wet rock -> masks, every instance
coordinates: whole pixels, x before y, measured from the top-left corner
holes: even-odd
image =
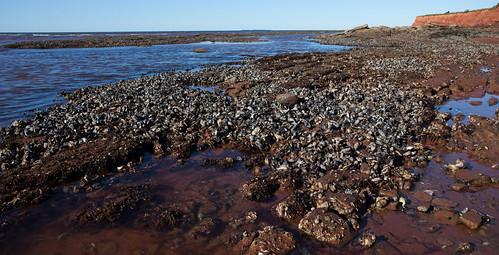
[[[429,212],[431,207],[426,205],[420,205],[416,207],[417,211],[422,212],[420,213],[425,213]]]
[[[465,169],[466,167],[465,161],[462,159],[458,159],[454,162],[456,163],[450,163],[446,165],[446,168],[452,173],[457,171],[458,170]]]
[[[277,95],[275,99],[278,103],[289,106],[292,106],[298,103],[299,102],[299,98],[295,95],[288,93],[283,93],[285,94],[281,94]]]
[[[499,101],[496,97],[491,97],[488,101],[488,105],[491,106],[492,106],[496,105]]]
[[[426,192],[422,191],[416,191],[418,192],[414,193],[414,198],[421,202],[430,203],[433,199],[432,195],[430,195]]]
[[[148,200],[150,196],[148,192],[150,185],[137,185],[133,186],[127,186],[121,187],[119,193],[115,196],[106,197],[102,205],[91,205],[77,213],[76,220],[79,224],[98,223],[113,223],[120,219],[125,213],[135,209],[139,206],[140,202]]]
[[[459,217],[459,221],[463,224],[467,226],[469,228],[473,230],[477,229],[481,226],[483,222],[483,218],[481,214],[478,212],[474,210],[468,210]]]
[[[462,183],[467,184],[471,186],[478,187],[484,186],[489,184],[492,183],[492,179],[488,176],[482,174],[475,171],[467,170],[459,170],[455,172],[454,176],[456,180]]]
[[[205,48],[197,48],[193,50],[193,52],[198,53],[206,53],[209,51]]]
[[[246,253],[246,254],[257,255],[264,255],[268,254],[283,255],[290,254],[296,247],[296,243],[295,239],[292,234],[284,230],[277,228],[273,226],[267,226],[262,230],[258,231],[257,236],[253,240]]]
[[[448,199],[442,198],[436,198],[432,200],[432,204],[436,206],[450,209],[455,208],[458,204],[458,203]]]
[[[362,209],[364,208],[365,204],[365,199],[362,195],[355,194],[333,193],[329,192],[323,196],[322,196],[317,199],[317,208],[324,208],[333,210],[337,212],[338,214],[347,216],[354,213],[359,214]]]
[[[469,254],[473,252],[474,250],[474,244],[470,242],[464,242],[459,244],[456,250],[456,254]]]
[[[452,184],[451,188],[453,191],[460,192],[465,191],[467,189],[467,185],[466,185],[462,183],[456,183]]]
[[[369,232],[364,232],[359,236],[358,241],[360,245],[366,248],[370,248],[371,247],[375,244],[376,240],[376,235],[373,234],[375,233]]]
[[[337,247],[341,247],[350,241],[353,237],[353,232],[347,221],[346,221],[336,214],[328,211],[324,209],[315,209],[307,214],[299,223],[299,228],[305,233],[312,236],[317,239],[321,241],[326,242]]]
[[[354,194],[336,193],[327,192],[327,193],[316,198],[316,208],[324,208],[333,211],[346,218],[347,218],[351,225],[355,229],[359,229],[359,218],[361,214],[365,211],[366,207],[366,201],[363,195]]]
[[[257,177],[242,186],[242,191],[245,197],[250,200],[259,201],[264,201],[268,200],[273,197],[273,195],[279,187],[279,183],[266,176],[264,177]]]
[[[308,211],[311,207],[310,201],[310,197],[306,193],[300,192],[295,192],[288,197],[277,205],[275,210],[278,216],[283,219],[291,221],[301,219]]]
[[[344,32],[347,33],[351,33],[356,32],[360,30],[369,29],[369,25],[368,24],[364,24],[353,28],[346,31]]]
[[[137,223],[147,227],[151,226],[156,229],[162,231],[167,230],[176,226],[185,221],[186,216],[182,212],[175,208],[170,208],[162,206],[158,206],[151,209],[147,210]]]
[[[258,217],[257,218],[257,213],[253,211],[251,211],[247,213],[246,216],[238,219],[232,220],[229,223],[229,224],[233,229],[237,229],[242,226],[246,224],[251,224],[255,223]]]
[[[216,228],[218,224],[217,220],[212,218],[203,218],[199,223],[190,230],[190,234],[193,238],[206,237],[211,236],[216,230]]]
[[[473,106],[478,106],[482,104],[482,102],[480,101],[469,101],[469,104]]]

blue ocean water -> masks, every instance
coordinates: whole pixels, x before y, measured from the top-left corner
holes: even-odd
[[[11,42],[29,40],[68,39],[76,35],[19,35],[0,35],[0,123],[0,127],[9,125],[13,121],[37,110],[45,108],[62,100],[59,95],[62,91],[70,91],[87,86],[97,86],[121,80],[134,78],[155,73],[177,70],[186,70],[198,68],[204,65],[236,62],[248,57],[261,57],[287,53],[320,52],[342,51],[346,48],[341,46],[321,45],[308,39],[311,35],[302,34],[296,35],[275,35],[263,37],[264,41],[251,43],[235,43],[205,42],[192,44],[162,45],[147,47],[82,48],[74,49],[51,49],[47,50],[31,49],[8,49],[1,46]],[[208,53],[194,53],[193,50],[200,47],[208,49]],[[83,34],[79,37],[89,35]]]

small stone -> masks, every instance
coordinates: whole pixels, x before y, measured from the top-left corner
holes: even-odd
[[[424,193],[428,194],[428,195],[433,197],[435,195],[435,191],[433,190],[424,190]]]
[[[193,50],[193,52],[198,53],[206,53],[209,51],[207,49],[203,48],[197,48]]]
[[[421,205],[416,207],[417,211],[424,213],[427,213],[430,209],[430,207],[429,206]]]
[[[427,193],[422,191],[419,191],[415,193],[414,196],[415,199],[421,202],[425,202],[428,203],[432,201],[433,197]]]
[[[460,243],[457,248],[456,251],[457,254],[468,254],[473,252],[474,250],[474,245],[472,243],[468,242],[462,242],[464,243]]]
[[[298,103],[299,99],[298,97],[292,94],[288,93],[285,93],[277,95],[275,99],[278,103],[289,106],[292,106]]]
[[[376,200],[375,205],[377,209],[381,209],[386,207],[388,205],[389,201],[389,199],[385,197],[377,197]]]
[[[366,248],[369,248],[373,246],[376,241],[376,235],[375,235],[371,232],[364,232],[364,233],[360,235],[359,240],[358,240],[360,245]]]
[[[465,190],[467,186],[465,184],[461,183],[455,183],[453,184],[452,184],[451,188],[453,191],[460,192]]]
[[[447,167],[446,167],[449,171],[454,172],[461,169],[465,169],[466,168],[465,161],[462,159],[457,159],[454,164],[447,164]]]
[[[458,204],[458,203],[447,199],[441,198],[434,198],[432,202],[433,205],[445,208],[455,208]]]
[[[482,215],[478,212],[474,210],[469,210],[463,214],[459,217],[459,221],[465,225],[469,228],[473,230],[477,229],[482,225],[483,221]]]
[[[492,106],[496,105],[499,101],[496,97],[491,97],[488,101],[489,106]]]
[[[470,184],[472,186],[479,187],[487,185],[491,183],[492,181],[490,177],[482,174],[475,171],[465,170],[457,170],[454,176],[455,177],[457,181]]]

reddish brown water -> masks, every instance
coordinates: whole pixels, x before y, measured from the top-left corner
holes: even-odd
[[[383,253],[418,254],[453,254],[459,244],[463,242],[470,242],[474,244],[476,254],[496,254],[499,250],[499,228],[494,221],[481,227],[477,230],[471,230],[463,225],[447,225],[439,223],[432,214],[417,212],[413,209],[408,209],[405,213],[389,211],[377,214],[368,219],[365,228],[383,237],[389,245],[383,245]],[[422,177],[421,181],[415,185],[415,190],[404,195],[414,202],[414,195],[415,191],[433,190],[435,193],[434,197],[445,198],[457,202],[456,210],[460,211],[465,208],[474,209],[490,216],[495,219],[499,218],[498,206],[499,190],[495,187],[486,187],[474,192],[458,192],[452,191],[451,186],[454,182],[453,177],[447,175],[442,167],[444,163],[452,163],[459,158],[463,159],[470,164],[471,171],[476,171],[494,177],[499,177],[499,170],[495,170],[490,167],[474,162],[462,153],[442,154],[443,163],[431,162],[427,168],[421,171]]]
[[[235,157],[240,155],[237,151],[219,150],[197,153],[183,165],[179,165],[170,158],[148,160],[141,168],[140,172],[113,178],[104,178],[100,188],[93,192],[65,193],[62,189],[50,199],[31,209],[24,222],[7,233],[0,243],[2,249],[0,254],[193,254],[237,254],[233,236],[246,231],[255,231],[266,225],[277,225],[293,233],[297,239],[299,249],[310,254],[342,253],[347,254],[445,254],[452,253],[460,242],[472,242],[478,254],[494,254],[499,248],[499,230],[495,224],[488,224],[477,230],[470,230],[462,225],[444,225],[436,223],[431,214],[422,214],[409,209],[405,212],[384,212],[370,216],[365,220],[363,229],[373,231],[379,238],[373,249],[365,250],[351,244],[340,251],[323,245],[299,234],[296,228],[277,219],[272,212],[272,207],[286,196],[285,192],[278,192],[274,200],[267,203],[252,202],[243,198],[239,190],[243,182],[251,179],[251,174],[240,161],[230,168],[208,167],[201,165],[204,158],[223,158],[227,156]],[[132,211],[115,224],[103,224],[99,226],[82,227],[72,223],[76,212],[93,202],[101,201],[105,197],[116,192],[116,183],[140,184],[147,183],[151,184],[151,194],[155,202],[166,205],[174,204],[183,211],[188,211],[200,219],[210,217],[219,221],[210,235],[194,237],[192,233],[193,224],[164,231],[137,225]],[[489,187],[476,192],[457,193],[449,189],[454,180],[445,174],[440,163],[431,162],[423,172],[422,181],[416,185],[415,190],[435,190],[436,197],[448,198],[459,203],[457,209],[472,208],[497,218],[497,188]],[[256,211],[258,219],[253,223],[244,224],[236,229],[229,224],[236,219],[243,218],[251,211]],[[492,176],[499,176],[499,171],[472,162],[472,171],[479,171]],[[447,154],[443,156],[444,162],[453,162],[457,158],[463,158],[471,162],[464,154]],[[413,191],[405,194],[411,200]]]
[[[240,162],[227,169],[202,166],[202,160],[208,158],[223,158],[228,156],[235,157],[241,155],[236,151],[219,150],[198,153],[181,166],[169,157],[159,160],[154,159],[143,166],[139,173],[125,175],[112,180],[103,182],[103,188],[89,193],[67,194],[61,190],[52,198],[30,212],[24,223],[7,234],[2,244],[1,254],[149,254],[206,254],[219,253],[233,254],[233,250],[227,249],[227,244],[233,235],[239,231],[227,225],[234,220],[243,218],[251,211],[256,211],[258,219],[254,224],[244,225],[244,230],[255,231],[262,225],[268,225],[276,222],[276,218],[270,213],[271,206],[283,197],[278,194],[273,202],[259,203],[249,201],[243,198],[239,190],[243,182],[249,180],[251,175]],[[183,211],[188,211],[199,218],[211,217],[220,221],[212,235],[205,237],[193,237],[190,229],[181,227],[168,231],[159,231],[155,229],[138,227],[134,223],[133,214],[115,224],[97,227],[79,227],[72,223],[76,212],[92,202],[97,202],[116,191],[116,183],[140,184],[147,183],[152,185],[151,194],[154,201],[166,205],[175,205]]]

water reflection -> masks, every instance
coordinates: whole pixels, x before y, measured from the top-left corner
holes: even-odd
[[[499,105],[497,104],[489,104],[489,99],[492,103],[493,98],[498,98],[497,96],[487,93],[483,97],[477,98],[473,98],[454,100],[450,100],[445,104],[436,108],[442,112],[446,112],[450,113],[454,116],[459,114],[463,114],[463,123],[469,123],[469,116],[474,115],[481,116],[489,118],[494,118],[494,117]]]

